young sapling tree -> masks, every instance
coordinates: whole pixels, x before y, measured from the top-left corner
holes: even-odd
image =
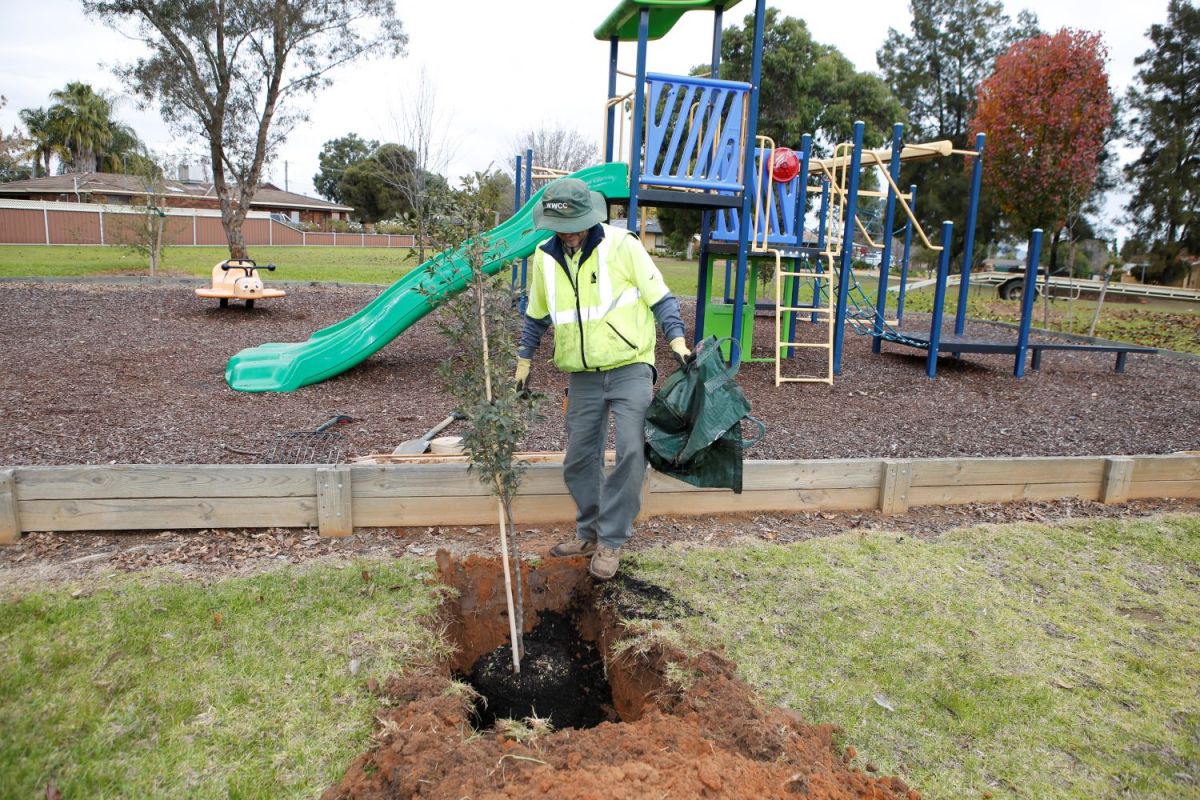
[[[108,224],[107,238],[110,243],[119,243],[135,254],[147,259],[150,277],[156,277],[165,255],[167,214],[166,209],[169,204],[165,173],[159,162],[148,154],[135,160],[131,176],[136,178],[137,192],[131,200],[128,213],[105,214]]]
[[[518,673],[523,652],[524,615],[519,540],[513,524],[512,508],[526,465],[515,459],[517,449],[535,415],[540,396],[518,391],[514,378],[519,314],[506,269],[490,276],[484,270],[496,262],[505,244],[485,233],[493,214],[485,205],[479,192],[481,173],[464,178],[464,188],[455,192],[452,215],[435,221],[434,232],[441,244],[458,244],[445,250],[433,261],[421,289],[439,309],[435,319],[440,333],[448,344],[450,354],[437,368],[438,377],[466,419],[462,442],[472,470],[497,498],[502,553],[509,596],[514,669]]]

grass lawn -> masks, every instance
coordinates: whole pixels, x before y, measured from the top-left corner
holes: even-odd
[[[1200,797],[1200,515],[1135,520],[1093,520],[1049,526],[1009,525],[954,531],[931,541],[868,531],[784,546],[755,543],[716,549],[657,549],[630,557],[624,569],[670,589],[702,614],[674,623],[672,638],[726,648],[767,702],[793,707],[814,723],[836,723],[859,752],[857,763],[900,775],[929,798],[1156,798]],[[157,574],[103,579],[76,598],[71,586],[7,595],[0,606],[0,799],[42,796],[51,781],[64,797],[310,798],[336,779],[368,742],[376,700],[361,688],[368,676],[382,677],[436,655],[443,644],[422,624],[436,604],[428,560],[407,559],[293,568],[205,585]]]
[[[646,552],[637,556],[637,572],[686,598],[702,615],[679,623],[692,640],[723,644],[767,701],[796,709],[812,722],[840,724],[859,754],[857,764],[874,763],[883,773],[898,774],[929,798],[1200,798],[1200,572],[1200,516],[1179,516],[1150,520],[1097,520],[1056,526],[1008,525],[958,531],[931,541],[873,532],[790,545]]]
[[[77,598],[63,589],[6,597],[0,610],[0,798],[43,797],[51,781],[65,798],[311,798],[342,775],[351,758],[367,746],[377,700],[361,687],[369,675],[381,679],[415,661],[429,658],[442,645],[420,622],[435,608],[434,593],[422,583],[432,570],[429,562],[402,559],[376,563],[285,569],[251,578],[226,579],[209,585],[151,576],[116,578]]]
[[[272,280],[356,282],[388,285],[416,266],[416,252],[405,248],[299,247],[253,247],[249,255],[260,264],[275,263],[278,270],[263,275],[268,285]],[[62,277],[149,274],[145,259],[125,248],[96,246],[0,246],[0,277]],[[208,278],[214,264],[228,257],[228,249],[217,247],[169,247],[161,269],[167,274]],[[659,258],[658,263],[669,285],[678,296],[694,296],[696,287],[696,266],[694,262]]]
[[[354,282],[390,284],[415,266],[415,252],[403,248],[297,247],[253,247],[249,255],[259,264],[277,264],[276,272],[264,272],[264,281],[269,285],[272,280]],[[107,275],[148,275],[147,259],[126,248],[99,246],[0,246],[0,277],[64,277]],[[208,278],[215,263],[228,258],[228,249],[221,247],[168,247],[161,268],[166,274]]]

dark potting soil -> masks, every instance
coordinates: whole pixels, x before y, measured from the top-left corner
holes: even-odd
[[[519,674],[512,671],[512,645],[506,644],[480,657],[472,668],[468,681],[481,696],[474,709],[473,722],[479,731],[489,728],[499,719],[523,720],[534,717],[548,721],[553,729],[594,727],[604,721],[613,719],[611,690],[605,676],[601,657],[594,644],[582,639],[569,619],[557,612],[542,612],[537,626],[523,638],[525,653]]]
[[[600,588],[601,602],[615,609],[622,619],[635,620],[650,620],[661,621],[699,615],[698,611],[683,599],[675,596],[662,587],[620,571],[613,579],[604,583]]]

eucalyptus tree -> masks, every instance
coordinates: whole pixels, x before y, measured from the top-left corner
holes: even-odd
[[[369,56],[402,54],[408,38],[390,0],[91,0],[83,0],[84,10],[118,29],[134,28],[150,54],[115,70],[144,106],[156,101],[163,119],[178,132],[208,142],[214,185],[232,258],[247,257],[242,227],[265,165],[293,127],[307,117],[299,102],[331,83],[330,70]]]

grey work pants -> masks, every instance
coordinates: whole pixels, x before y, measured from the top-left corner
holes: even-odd
[[[581,539],[598,542],[601,546],[615,548],[622,546],[632,534],[632,524],[640,509],[646,467],[644,422],[647,409],[652,399],[653,369],[649,364],[637,363],[607,371],[570,373],[566,425],[568,440],[564,464],[564,481],[577,506],[577,536]],[[616,465],[606,478],[603,462],[610,410],[615,423]]]

